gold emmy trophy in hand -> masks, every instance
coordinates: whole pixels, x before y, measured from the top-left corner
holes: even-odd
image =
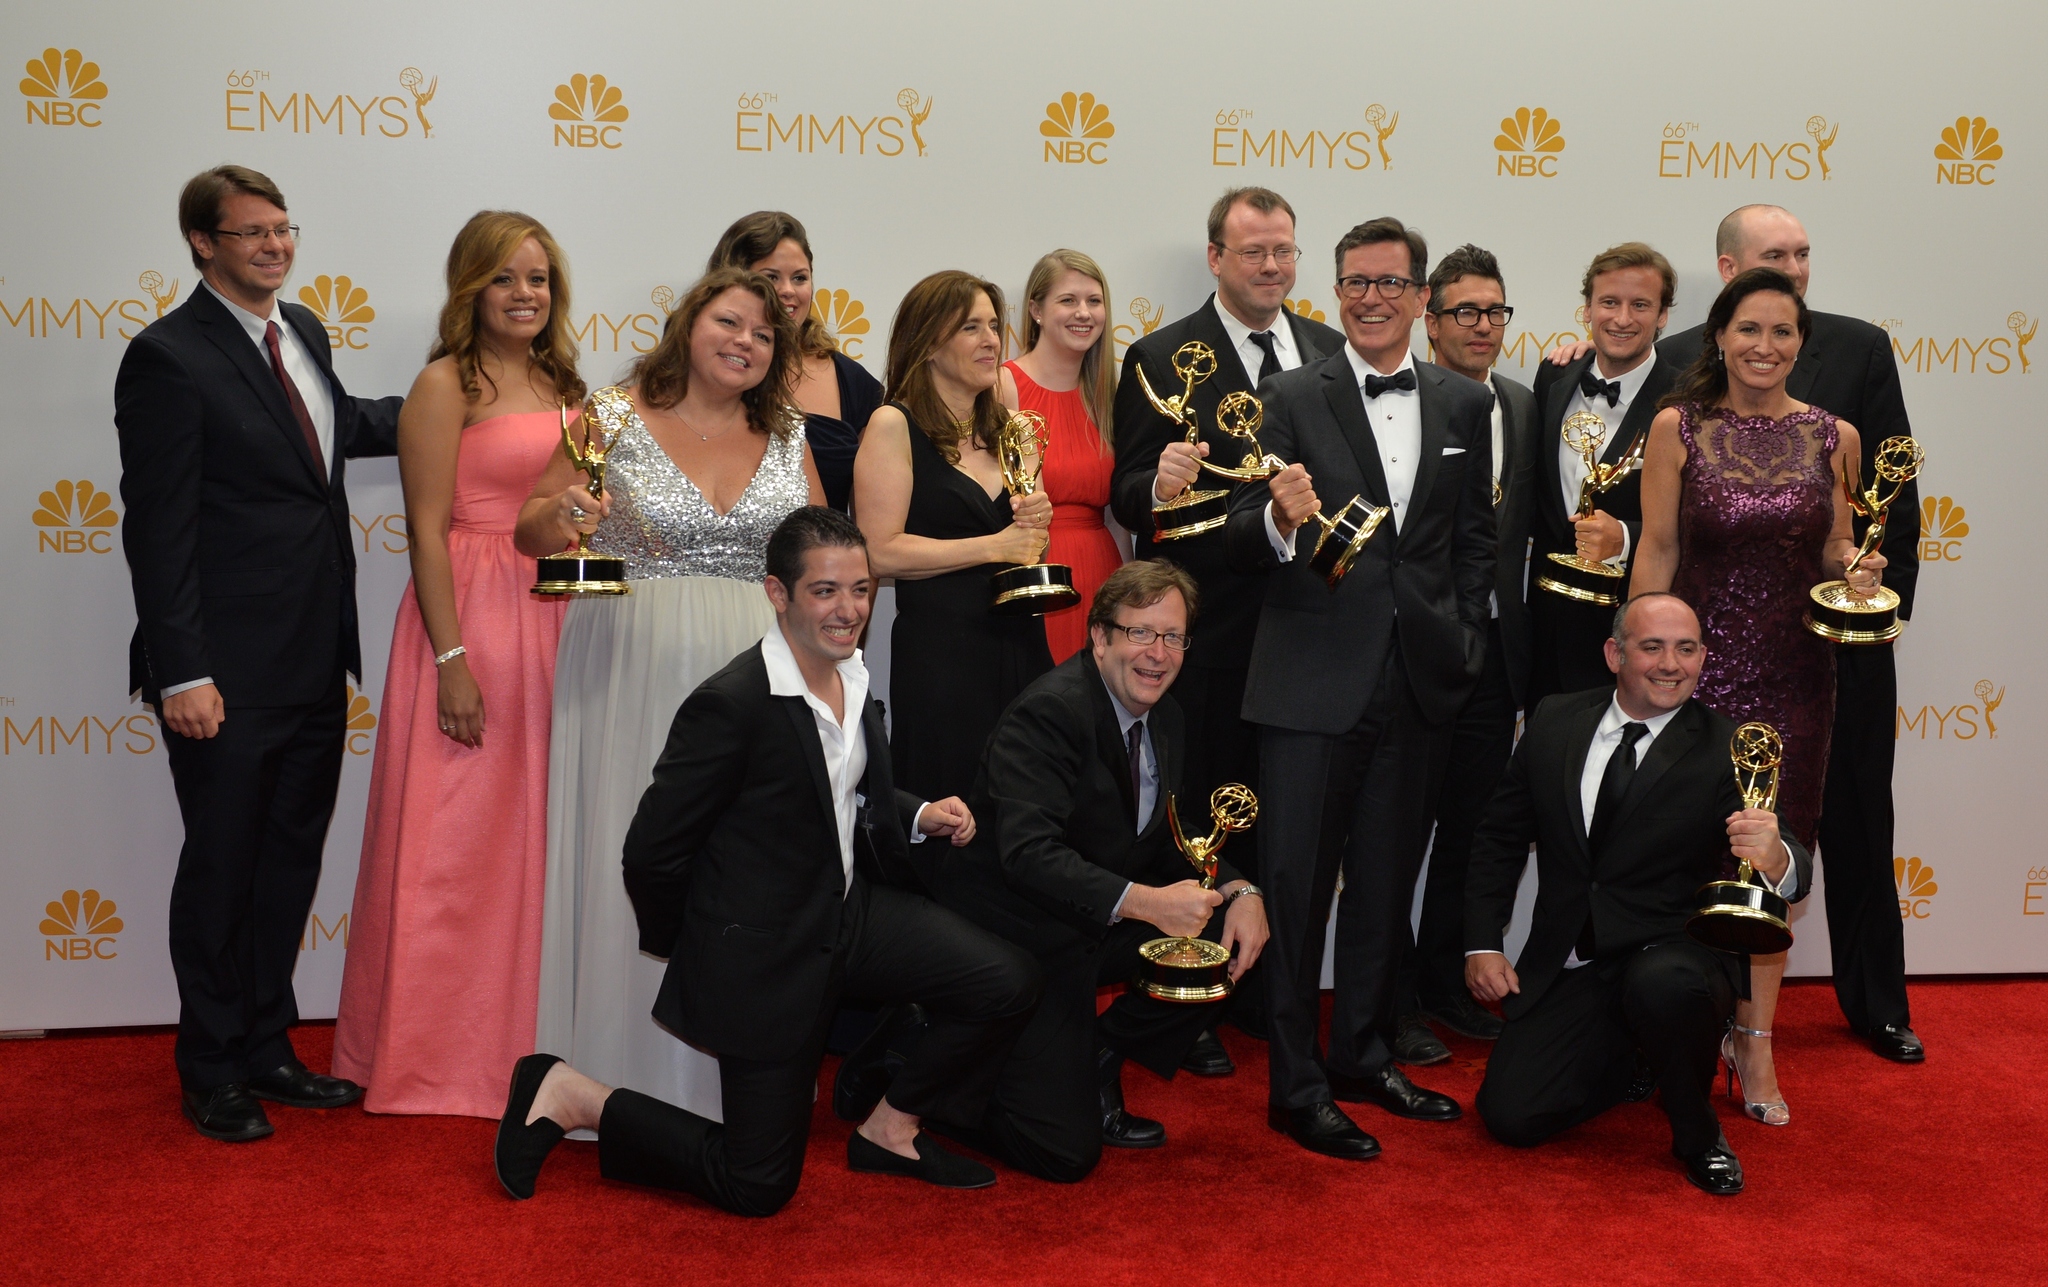
[[[1173,936],[1150,940],[1140,946],[1141,965],[1136,984],[1141,990],[1158,999],[1179,1002],[1204,1002],[1228,997],[1234,985],[1228,973],[1230,954],[1221,944],[1204,938]],[[1218,856],[1229,834],[1250,829],[1258,815],[1258,800],[1250,789],[1235,782],[1218,786],[1210,798],[1213,829],[1209,835],[1190,838],[1183,833],[1173,795],[1168,794],[1167,814],[1174,841],[1188,861],[1202,874],[1201,887],[1213,890],[1217,878]]]
[[[1217,356],[1211,347],[1198,340],[1185,343],[1172,355],[1174,373],[1184,381],[1183,392],[1163,398],[1152,389],[1142,363],[1137,368],[1140,387],[1153,408],[1162,416],[1184,429],[1187,444],[1198,445],[1201,432],[1191,398],[1196,385],[1207,381],[1217,369]],[[1174,497],[1153,507],[1155,541],[1179,540],[1220,528],[1227,520],[1229,490],[1196,490],[1191,483]]]
[[[1005,568],[991,576],[992,611],[1000,615],[1024,616],[1050,613],[1080,602],[1070,566],[1038,562]],[[1005,487],[1012,496],[1036,494],[1048,444],[1045,417],[1033,411],[1014,411],[998,436],[997,451]]]
[[[1564,443],[1581,454],[1587,469],[1573,523],[1592,517],[1596,498],[1619,485],[1642,461],[1647,433],[1639,432],[1621,458],[1610,464],[1599,460],[1608,433],[1604,420],[1587,410],[1568,417],[1561,428]],[[1540,588],[1582,602],[1610,608],[1621,602],[1628,570],[1573,554],[1552,553],[1547,557],[1553,566],[1537,575],[1536,583]]]
[[[1784,951],[1794,942],[1787,921],[1789,909],[1784,897],[1756,881],[1750,863],[1741,859],[1734,879],[1709,882],[1698,891],[1695,914],[1687,921],[1686,930],[1694,940],[1721,951],[1766,955]],[[1775,811],[1783,746],[1779,733],[1767,723],[1749,722],[1737,727],[1729,750],[1743,807]]]
[[[1837,643],[1856,644],[1886,643],[1898,638],[1904,626],[1899,618],[1900,596],[1890,588],[1878,587],[1866,597],[1857,597],[1845,579],[1826,582],[1812,588],[1805,623],[1816,634]],[[1843,487],[1847,504],[1859,516],[1870,520],[1863,542],[1844,569],[1845,577],[1858,569],[1870,553],[1880,548],[1885,535],[1889,509],[1906,484],[1918,476],[1924,464],[1924,453],[1914,438],[1896,435],[1880,443],[1873,461],[1876,477],[1866,489],[1858,490],[1853,461],[1844,476]]]
[[[617,442],[632,411],[631,399],[623,389],[613,386],[591,392],[582,413],[586,444],[579,450],[571,430],[568,403],[561,405],[561,423],[564,449],[572,465],[589,476],[588,491],[593,498],[602,500],[608,452]],[[549,597],[575,594],[620,595],[631,593],[623,557],[594,553],[589,549],[589,533],[580,533],[575,549],[538,558],[538,579],[531,593]]]

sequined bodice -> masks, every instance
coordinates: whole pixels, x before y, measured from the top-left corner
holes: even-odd
[[[720,516],[691,480],[676,467],[636,414],[631,414],[609,454],[605,485],[612,509],[590,542],[593,550],[626,558],[629,580],[697,576],[759,582],[765,575],[765,549],[771,533],[790,512],[809,503],[809,485],[803,467],[804,434],[800,425],[787,435],[771,435],[762,462],[732,510]]]

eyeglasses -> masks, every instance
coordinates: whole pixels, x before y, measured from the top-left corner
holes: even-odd
[[[1401,298],[1410,287],[1418,287],[1423,283],[1397,276],[1389,276],[1374,278],[1363,276],[1350,276],[1339,279],[1336,284],[1340,295],[1347,300],[1361,300],[1371,288],[1377,286],[1383,299],[1391,301]]]
[[[1179,652],[1185,652],[1191,644],[1191,635],[1175,633],[1162,633],[1146,626],[1126,626],[1112,623],[1110,628],[1122,632],[1132,644],[1142,647],[1150,646],[1154,641],[1163,641],[1169,649]]]
[[[1284,267],[1293,264],[1300,256],[1300,248],[1292,245],[1283,245],[1270,248],[1251,247],[1238,249],[1226,247],[1219,243],[1215,243],[1218,249],[1235,256],[1248,268],[1257,269],[1270,257],[1277,265]]]
[[[1493,327],[1505,327],[1513,316],[1514,310],[1511,306],[1501,305],[1483,309],[1470,304],[1447,309],[1432,309],[1436,316],[1451,316],[1459,326],[1468,328],[1475,327],[1482,314]]]
[[[274,237],[282,244],[291,245],[299,239],[301,227],[295,224],[286,224],[268,228],[245,231],[232,231],[224,229],[214,229],[211,234],[217,237],[235,238],[239,243],[244,241],[254,246],[261,246]]]

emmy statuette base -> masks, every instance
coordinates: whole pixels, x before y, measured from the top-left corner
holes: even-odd
[[[1183,539],[1218,529],[1226,523],[1230,493],[1225,490],[1190,490],[1153,509],[1154,539],[1163,542]]]
[[[1812,632],[1835,643],[1846,644],[1873,644],[1889,642],[1898,638],[1904,627],[1899,617],[1900,597],[1888,588],[1880,587],[1867,599],[1858,599],[1852,594],[1846,582],[1837,580],[1812,587],[1805,623]]]
[[[1337,516],[1324,525],[1308,561],[1310,568],[1324,579],[1331,590],[1336,590],[1363,549],[1390,512],[1388,508],[1371,505],[1360,496],[1354,496]]]
[[[623,558],[580,551],[567,552],[537,559],[538,580],[530,592],[537,596],[554,597],[573,595],[623,595],[631,593]]]
[[[1536,576],[1536,584],[1540,588],[1580,602],[1606,607],[1618,606],[1626,589],[1627,570],[1572,555],[1553,553],[1548,556],[1550,567]]]
[[[1134,983],[1145,993],[1163,1001],[1195,1003],[1219,1000],[1230,995],[1234,985],[1228,974],[1229,952],[1219,944],[1205,939],[1168,937],[1148,941],[1140,946],[1141,965]]]
[[[991,612],[1006,616],[1028,616],[1043,615],[1074,605],[1080,601],[1080,596],[1074,585],[1071,567],[1055,564],[1031,564],[1007,568],[991,576]]]
[[[1776,892],[1746,881],[1717,880],[1702,887],[1697,897],[1697,910],[1685,925],[1688,935],[1705,946],[1726,952],[1765,955],[1785,951],[1794,941],[1787,922],[1788,905]]]

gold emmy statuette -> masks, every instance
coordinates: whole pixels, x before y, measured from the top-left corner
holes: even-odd
[[[1308,517],[1322,528],[1308,560],[1311,569],[1323,577],[1331,590],[1336,590],[1367,543],[1391,512],[1390,507],[1372,505],[1360,495],[1354,495],[1333,520],[1318,512]]]
[[[1157,413],[1183,428],[1186,442],[1196,446],[1200,436],[1198,417],[1192,405],[1193,389],[1214,375],[1217,365],[1216,353],[1202,341],[1189,341],[1178,348],[1171,359],[1174,371],[1184,382],[1183,392],[1162,399],[1151,386],[1141,363],[1138,368],[1139,386]],[[1227,521],[1229,490],[1197,490],[1191,484],[1173,498],[1153,505],[1154,540],[1167,541],[1182,539],[1220,528]]]
[[[1046,614],[1079,603],[1080,596],[1073,583],[1072,569],[1064,565],[1039,562],[1006,568],[991,576],[992,611],[1000,615],[1025,616]],[[999,435],[997,447],[1005,488],[1012,496],[1036,493],[1048,443],[1044,416],[1032,411],[1014,412]]]
[[[1582,411],[1566,419],[1561,429],[1564,443],[1581,454],[1587,469],[1573,522],[1592,517],[1597,497],[1619,485],[1641,463],[1646,443],[1647,430],[1638,433],[1621,459],[1609,465],[1598,460],[1606,439],[1606,423],[1591,411]],[[1551,553],[1548,558],[1552,566],[1537,575],[1536,584],[1541,588],[1581,602],[1607,607],[1618,605],[1625,590],[1626,570],[1573,554]]]
[[[1689,935],[1706,946],[1729,952],[1767,955],[1787,950],[1793,941],[1787,920],[1789,909],[1784,897],[1754,880],[1755,874],[1747,860],[1741,860],[1734,879],[1711,881],[1697,892],[1696,910],[1685,926]],[[1729,750],[1744,807],[1775,810],[1783,748],[1781,737],[1771,725],[1752,721],[1737,728]]]
[[[608,387],[590,393],[581,415],[587,437],[580,451],[570,430],[568,403],[561,404],[561,420],[564,450],[575,467],[589,476],[588,492],[597,500],[603,497],[607,457],[632,413],[631,399],[622,388]],[[591,552],[588,533],[581,533],[575,549],[538,558],[538,579],[531,593],[542,596],[581,595],[622,595],[630,593],[624,558]]]
[[[1228,974],[1229,952],[1218,943],[1204,938],[1175,936],[1147,941],[1139,947],[1141,962],[1135,985],[1157,999],[1179,1002],[1208,1002],[1228,996],[1234,985]],[[1241,784],[1227,783],[1216,788],[1210,799],[1213,828],[1209,835],[1189,838],[1182,830],[1173,796],[1167,796],[1167,815],[1175,843],[1190,863],[1202,874],[1202,888],[1213,889],[1217,878],[1218,855],[1229,834],[1249,829],[1257,818],[1258,802],[1253,792]]]
[[[1286,462],[1261,450],[1256,434],[1262,424],[1263,408],[1261,401],[1252,394],[1240,391],[1227,394],[1220,400],[1216,413],[1217,427],[1221,432],[1244,441],[1248,447],[1237,466],[1223,465],[1206,459],[1201,462],[1202,469],[1239,481],[1263,481],[1286,466]]]
[[[1899,618],[1900,596],[1889,588],[1879,587],[1867,599],[1854,596],[1846,580],[1834,580],[1812,587],[1805,622],[1811,631],[1836,643],[1869,644],[1889,642],[1899,637],[1903,627]],[[1845,575],[1854,572],[1885,538],[1888,510],[1908,481],[1915,479],[1924,465],[1924,453],[1914,438],[1897,435],[1881,442],[1874,459],[1875,480],[1859,492],[1852,467],[1845,473],[1843,485],[1847,503],[1856,514],[1869,520],[1865,538],[1845,569]]]

